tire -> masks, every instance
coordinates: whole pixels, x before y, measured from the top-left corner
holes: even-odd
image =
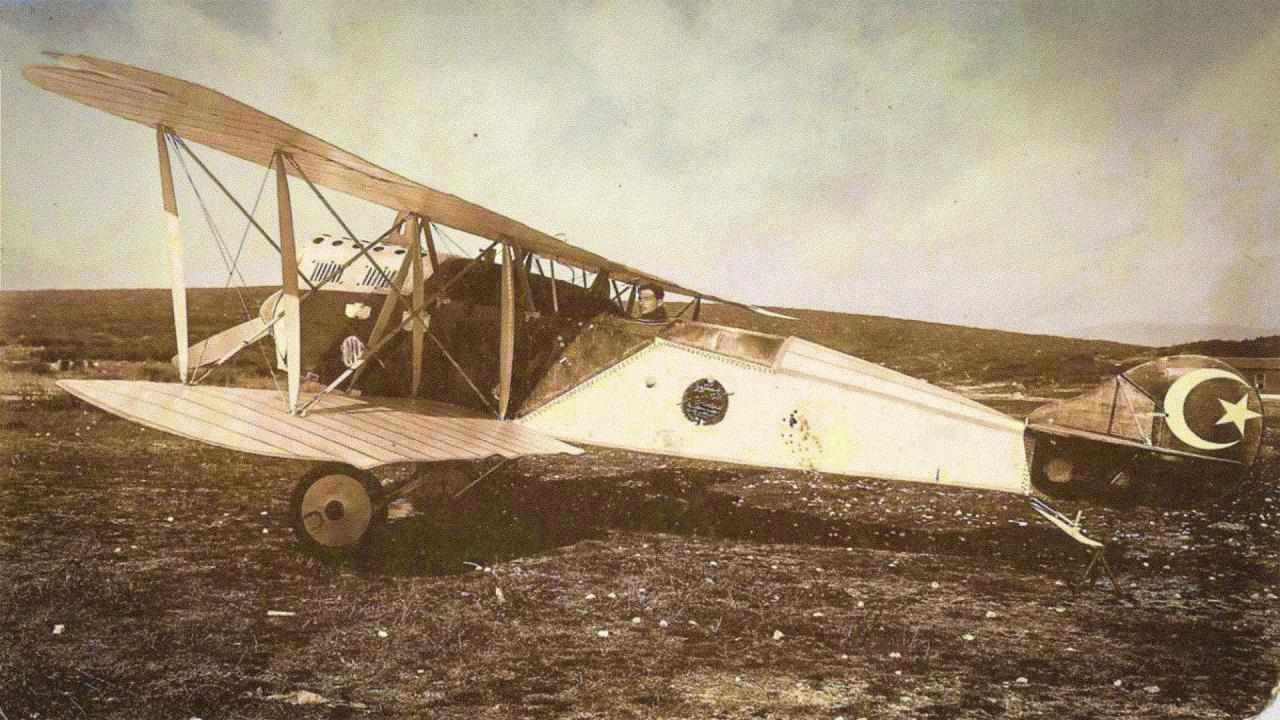
[[[344,464],[326,463],[315,467],[304,475],[295,486],[291,500],[291,527],[304,552],[329,559],[346,559],[352,556],[385,524],[387,515],[381,484],[372,474]]]

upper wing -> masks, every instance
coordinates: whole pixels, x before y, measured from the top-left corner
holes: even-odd
[[[242,452],[289,459],[342,462],[364,470],[394,463],[483,458],[496,455],[508,458],[551,453],[581,454],[581,450],[533,429],[498,420],[471,416],[466,410],[438,403],[386,399],[370,400],[331,395],[323,397],[305,416],[289,415],[273,390],[185,385],[170,383],[106,380],[62,380],[58,385],[77,397],[111,413],[158,430]]]
[[[512,245],[548,258],[627,282],[654,283],[681,294],[740,305],[622,265],[572,245],[481,206],[406,179],[260,111],[206,87],[142,69],[89,56],[64,54],[56,56],[59,66],[24,66],[22,75],[39,87],[110,113],[152,127],[163,126],[183,137],[266,167],[278,150],[288,153],[314,183],[397,210],[404,210],[471,234]]]

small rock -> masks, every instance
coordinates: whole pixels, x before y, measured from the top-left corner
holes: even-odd
[[[984,617],[988,619],[992,619],[997,617],[997,613],[993,611],[987,610]]]
[[[1020,676],[1015,680],[1015,684],[1026,684],[1030,681],[1026,677]]]
[[[495,595],[496,599],[499,604],[504,604],[506,601],[505,596],[501,587],[495,586]]]
[[[1118,679],[1113,682],[1113,686],[1116,687],[1121,687],[1123,683],[1123,681],[1119,679]]]
[[[1161,691],[1160,687],[1156,685],[1152,685],[1144,687],[1144,692],[1151,694],[1156,694]]]
[[[52,629],[52,634],[57,635],[62,635],[65,629],[65,624],[55,624]]]
[[[589,593],[585,595],[585,599],[589,601],[591,600],[595,600],[597,596],[593,593]]]
[[[938,589],[940,588],[940,584],[936,581],[932,581],[930,584],[930,588],[933,589]]]
[[[667,620],[663,619],[664,620],[660,620],[658,624],[660,628],[665,628],[669,626],[669,624]]]
[[[639,625],[642,621],[642,619],[638,616],[636,616],[631,619],[631,623],[634,625]]]
[[[898,659],[902,657],[900,652],[890,652],[888,656],[891,659]]]
[[[783,639],[785,636],[783,632],[779,630],[775,630],[772,635],[772,639],[776,641]]]
[[[964,641],[969,642],[976,640],[976,636],[971,633],[965,633],[962,637]]]
[[[614,592],[609,592],[606,596],[610,599],[616,599],[617,597],[616,593]]]
[[[379,638],[387,638],[390,634],[384,629],[380,629],[376,631]]]
[[[172,516],[167,516],[165,520],[170,523],[174,522],[175,518]]]
[[[812,617],[816,618],[820,618],[824,617],[824,613],[820,611],[816,611],[812,613]]]
[[[1211,528],[1229,531],[1240,532],[1247,531],[1248,527],[1246,525],[1239,523],[1223,521],[1220,522],[1216,522],[1210,525]]]
[[[313,692],[306,690],[298,690],[291,693],[271,695],[267,699],[279,701],[294,705],[307,705],[322,704],[328,702],[327,698]]]

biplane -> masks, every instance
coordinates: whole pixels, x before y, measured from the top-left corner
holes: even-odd
[[[23,76],[43,89],[147,126],[156,136],[172,291],[178,383],[67,379],[58,385],[94,406],[149,427],[242,452],[317,463],[297,484],[292,500],[292,524],[303,546],[321,551],[359,546],[386,517],[389,502],[443,479],[445,470],[466,462],[475,483],[500,462],[528,455],[583,452],[582,444],[730,463],[1006,492],[1029,498],[1037,511],[1081,543],[1100,545],[1045,501],[1064,497],[1102,501],[1123,495],[1145,503],[1211,492],[1226,485],[1256,458],[1262,435],[1262,399],[1237,372],[1219,360],[1194,356],[1164,357],[1125,371],[1083,397],[1050,403],[1019,420],[946,389],[803,339],[701,322],[702,303],[732,303],[766,315],[768,310],[721,298],[615,262],[475,204],[408,180],[211,89],[134,67],[82,55],[59,55],[56,65],[27,66]],[[189,346],[182,242],[171,155],[205,172],[279,256],[280,287],[244,323]],[[279,231],[269,233],[200,159],[195,143],[274,171]],[[205,379],[250,344],[269,340],[276,348],[272,364],[287,380],[278,390],[212,386]],[[373,240],[361,240],[325,199],[323,187],[394,210],[390,226]],[[289,177],[304,183],[329,209],[343,234],[296,237]],[[649,287],[689,298],[677,316],[657,323],[638,320],[631,308],[638,290]],[[435,239],[446,227],[470,234],[488,244],[476,255],[442,253]],[[410,467],[407,479],[384,483],[375,472]]]

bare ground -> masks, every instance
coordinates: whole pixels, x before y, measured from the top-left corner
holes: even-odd
[[[451,528],[412,517],[392,523],[368,555],[347,564],[324,563],[297,552],[286,521],[288,491],[305,466],[222,451],[134,426],[48,390],[49,379],[9,374],[0,413],[0,446],[12,451],[0,471],[0,702],[2,717],[533,717],[916,718],[1019,717],[1090,718],[1241,718],[1258,710],[1277,676],[1276,568],[1277,432],[1268,434],[1269,456],[1235,494],[1197,511],[1086,509],[1085,525],[1106,540],[1122,587],[1078,582],[1087,556],[1013,497],[884,482],[759,471],[595,449],[583,457],[526,459],[478,487]]]

